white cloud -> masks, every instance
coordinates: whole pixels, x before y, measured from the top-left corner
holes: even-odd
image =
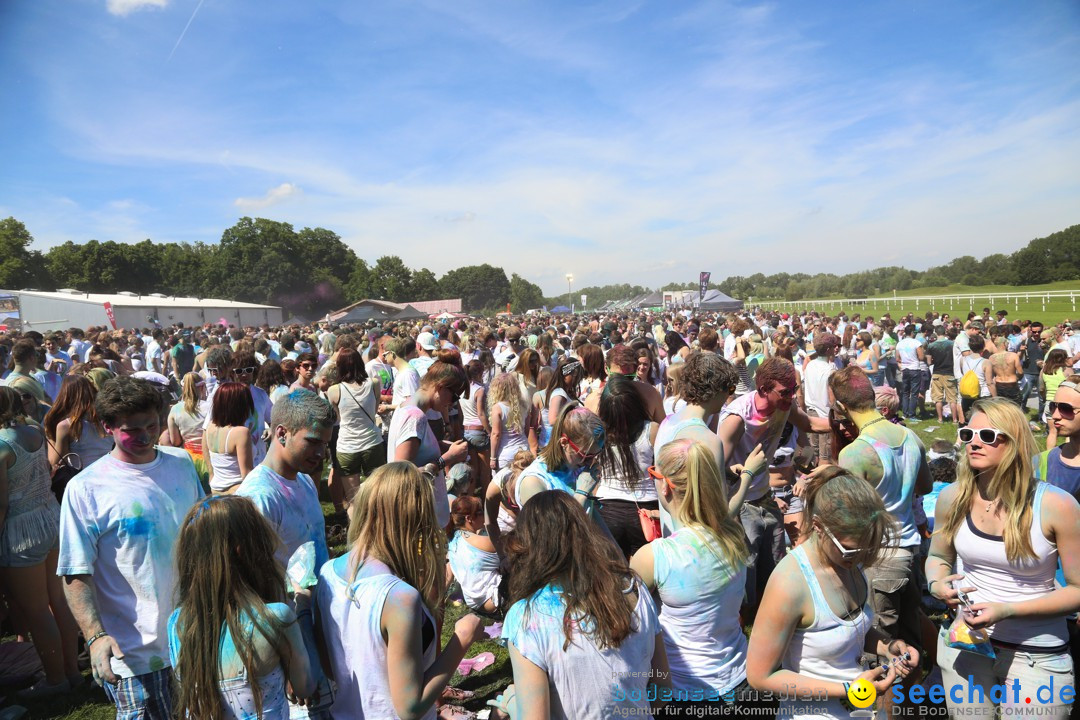
[[[289,183],[284,183],[276,187],[270,189],[264,196],[257,198],[237,198],[234,202],[235,206],[243,210],[260,210],[280,203],[295,195],[301,193],[300,188],[293,184]]]
[[[107,0],[107,11],[114,15],[125,16],[134,11],[150,7],[165,8],[170,0]]]

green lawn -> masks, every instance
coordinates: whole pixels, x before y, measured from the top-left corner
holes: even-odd
[[[867,302],[856,304],[841,302],[842,298],[809,300],[794,304],[798,309],[809,308],[833,314],[843,311],[850,315],[856,312],[877,318],[888,311],[895,318],[910,313],[920,315],[933,311],[965,319],[968,312],[980,312],[985,307],[990,307],[993,313],[1004,308],[1009,314],[1009,318],[1019,320],[1024,319],[1041,321],[1045,324],[1056,324],[1066,319],[1080,319],[1080,304],[1073,303],[1069,297],[1059,298],[1053,297],[1045,303],[1039,298],[1024,299],[1016,297],[1016,293],[1028,293],[1042,290],[1055,291],[1076,291],[1076,299],[1080,302],[1080,284],[1074,281],[1063,281],[1044,285],[1026,286],[976,286],[954,285],[883,293],[867,298]],[[967,295],[982,294],[973,301],[960,302],[948,299],[948,295]],[[942,296],[929,300],[911,300],[916,296]],[[775,307],[764,301],[765,307]]]

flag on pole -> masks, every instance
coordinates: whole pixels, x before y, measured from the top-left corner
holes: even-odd
[[[702,300],[706,293],[711,275],[711,272],[700,272],[700,285],[699,300]]]

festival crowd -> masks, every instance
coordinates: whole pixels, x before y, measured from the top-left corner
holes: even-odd
[[[846,719],[876,696],[878,710],[901,712],[932,682],[951,713],[1023,714],[1038,686],[1057,688],[1041,706],[1063,718],[1071,711],[1080,585],[1080,325],[1017,322],[988,308],[965,318],[751,311],[723,314],[682,311],[486,318],[358,326],[89,328],[0,334],[0,586],[13,633],[32,640],[44,672],[20,697],[49,698],[83,684],[85,660],[122,718],[471,718],[458,705],[467,694],[448,685],[473,644],[495,629],[511,660],[513,680],[490,704],[491,718],[591,718],[744,714]],[[955,440],[926,443],[905,423],[922,419],[955,424]],[[345,551],[332,558],[322,497],[347,525]],[[443,627],[455,596],[469,608],[447,634]]]

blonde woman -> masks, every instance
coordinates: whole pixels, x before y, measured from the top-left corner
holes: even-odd
[[[491,454],[490,466],[493,473],[510,464],[518,450],[529,448],[534,454],[538,451],[538,442],[535,425],[533,405],[524,402],[515,373],[503,373],[493,378],[489,391]]]
[[[656,540],[640,548],[629,563],[653,593],[658,593],[661,604],[660,619],[674,690],[701,694],[702,698],[717,703],[722,695],[732,692],[741,705],[746,683],[747,642],[738,619],[744,592],[748,554],[741,525],[729,514],[724,479],[710,449],[701,443],[684,439],[671,441],[661,449],[658,466],[648,468],[663,507],[672,518],[675,530],[670,536]]]
[[[1056,687],[1073,684],[1074,670],[1069,650],[1068,616],[1080,609],[1080,507],[1070,493],[1033,479],[1032,459],[1038,451],[1023,411],[1010,399],[987,397],[976,402],[968,425],[957,433],[966,450],[959,464],[956,481],[941,492],[936,506],[934,534],[925,570],[931,594],[955,608],[959,604],[958,591],[967,592],[974,603],[964,618],[972,628],[988,630],[996,659],[948,647],[943,636],[939,641],[937,657],[946,687],[967,683],[970,675],[984,688],[1017,682],[1024,688],[1034,688],[1053,682]],[[988,695],[973,704],[965,693],[960,702],[948,697],[949,711],[994,713],[996,705]],[[1072,703],[1054,693],[1048,712],[1067,716]],[[1003,714],[1023,713],[1023,696],[1018,705],[1009,694],[1001,710]],[[1060,559],[1066,587],[1056,587],[1055,574]],[[963,563],[964,574],[954,573],[958,557]]]
[[[330,661],[330,674],[338,684],[334,707],[358,717],[377,718],[405,717],[435,720],[434,706],[470,646],[483,635],[480,619],[471,613],[457,621],[450,639],[441,650],[437,630],[441,623],[443,598],[446,582],[446,537],[436,519],[432,483],[409,462],[391,462],[372,473],[354,499],[349,532],[350,552],[322,565],[316,598],[320,626]]]
[[[167,420],[172,447],[182,447],[190,454],[203,485],[209,488],[209,469],[204,453],[202,441],[205,416],[202,410],[202,404],[205,399],[205,382],[197,373],[189,372],[183,377],[181,401],[171,408]]]
[[[780,715],[827,719],[849,718],[852,707],[847,704],[848,686],[860,679],[872,683],[880,695],[887,692],[896,676],[906,677],[919,663],[919,652],[901,640],[892,640],[872,626],[872,612],[869,601],[870,586],[861,568],[872,566],[894,544],[898,529],[874,486],[836,466],[825,466],[811,478],[803,494],[804,508],[803,525],[809,537],[782,560],[771,575],[755,620],[747,654],[747,679],[755,689],[784,694],[789,699],[781,702]],[[888,658],[890,663],[887,673],[878,668],[863,671],[860,661],[864,651]]]

